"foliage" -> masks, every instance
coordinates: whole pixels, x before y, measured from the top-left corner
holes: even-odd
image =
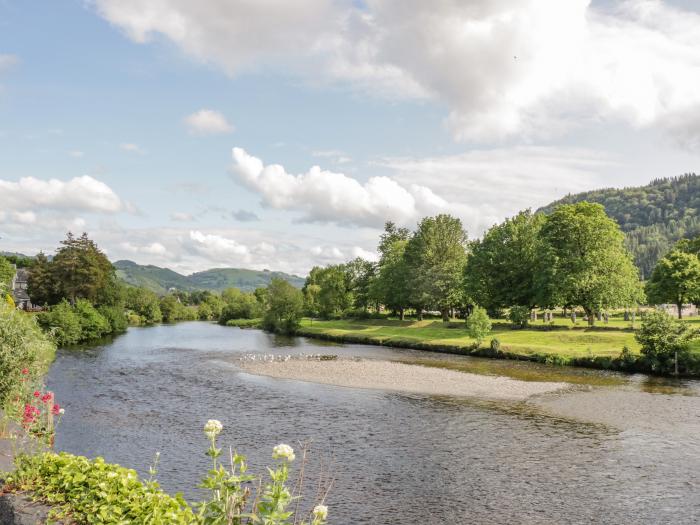
[[[488,336],[492,328],[492,323],[485,309],[476,305],[466,321],[467,332],[471,338],[475,339],[479,345]]]
[[[196,523],[195,515],[180,495],[172,497],[162,492],[156,481],[141,482],[135,471],[107,463],[99,457],[94,460],[65,453],[59,454],[49,452],[32,456],[20,454],[16,459],[16,470],[7,477],[6,484],[11,490],[29,490],[39,499],[59,507],[61,516],[68,516],[77,523],[134,523],[189,524]]]
[[[315,305],[320,316],[324,318],[340,318],[353,307],[354,297],[352,286],[352,279],[346,265],[331,265],[324,268],[320,267],[313,267],[302,290],[306,296],[312,299],[310,305]]]
[[[263,319],[263,326],[268,330],[279,333],[293,333],[299,325],[303,309],[303,295],[301,291],[282,279],[274,278],[268,287],[268,307]]]
[[[69,231],[65,240],[61,241],[62,246],[58,249],[53,259],[49,264],[50,272],[55,288],[61,297],[67,299],[73,304],[80,298],[88,299],[93,304],[98,303],[106,289],[110,287],[115,279],[114,269],[108,259],[99,249],[96,244],[84,233],[76,239]]]
[[[560,205],[586,201],[603,205],[607,214],[615,220],[626,234],[626,245],[633,255],[636,265],[640,268],[642,277],[648,278],[657,261],[668,252],[676,241],[700,235],[700,218],[696,212],[700,207],[700,175],[688,174],[678,177],[654,180],[646,186],[620,189],[604,189],[568,196],[547,206],[543,211],[550,212]]]
[[[641,353],[649,359],[653,371],[669,373],[684,369],[690,353],[690,342],[699,335],[697,330],[692,330],[688,324],[674,319],[666,313],[661,311],[655,311],[647,314],[642,321],[642,325],[635,335],[636,339],[641,346]]]
[[[110,332],[115,333],[119,333],[125,331],[128,326],[128,321],[126,313],[123,307],[119,306],[100,306],[97,311],[106,319],[110,326]]]
[[[679,250],[673,250],[659,261],[646,285],[646,293],[649,301],[656,304],[667,303],[675,304],[678,309],[678,317],[682,319],[682,305],[691,302],[700,302],[700,261],[697,255],[683,252]]]
[[[393,310],[398,311],[403,320],[404,309],[408,306],[410,295],[408,268],[404,255],[410,232],[404,228],[398,228],[391,222],[386,222],[385,230],[380,239],[378,250],[380,257],[377,270],[378,274],[370,285],[370,293],[373,299]]]
[[[39,360],[49,360],[55,351],[55,346],[36,324],[33,317],[8,307],[0,300],[0,407],[4,406],[8,400],[18,392],[30,369],[34,367]]]
[[[49,332],[59,346],[63,346],[75,344],[82,340],[82,332],[81,321],[78,315],[65,298],[64,300],[47,311],[42,312],[37,316],[37,320],[40,326]]]
[[[162,314],[160,308],[159,299],[156,294],[148,290],[141,288],[127,287],[125,295],[125,307],[130,310],[143,319],[145,324],[159,323],[162,319]]]
[[[530,318],[530,308],[523,306],[514,306],[510,308],[508,315],[508,319],[513,323],[513,325],[519,328],[527,328]]]
[[[48,259],[44,253],[40,252],[35,258],[34,264],[29,275],[28,284],[28,293],[31,298],[33,303],[40,305],[55,304],[60,300],[56,282],[52,273],[52,267]]]
[[[447,322],[449,309],[462,303],[463,296],[462,277],[467,258],[466,246],[467,236],[459,219],[445,214],[432,217],[426,217],[419,223],[418,228],[406,246],[405,257],[411,280],[411,302],[418,308],[434,307],[442,312],[443,318]]]
[[[111,323],[88,301],[84,299],[80,299],[76,301],[74,309],[79,319],[81,334],[80,340],[83,341],[95,339],[102,337],[112,331]]]
[[[230,288],[223,291],[222,296],[223,306],[220,313],[219,320],[219,324],[226,324],[227,321],[234,319],[253,319],[261,317],[263,314],[264,307],[253,292],[244,292],[236,288]]]
[[[11,263],[10,263],[6,257],[0,256],[0,292],[7,291],[9,290],[12,280],[15,274],[15,269]]]
[[[545,219],[543,214],[532,214],[529,209],[500,224],[494,226],[484,235],[483,239],[473,242],[465,273],[466,294],[475,301],[489,309],[504,308],[515,305],[533,308],[536,304],[537,295],[537,276],[539,269],[539,261],[542,254],[540,231]]]
[[[588,316],[589,324],[594,324],[594,313],[608,308],[630,306],[639,302],[642,296],[638,273],[623,243],[623,236],[617,224],[607,216],[601,205],[584,202],[562,205],[547,216],[542,228],[541,236],[543,241],[542,271],[538,275],[538,303],[542,306],[565,305],[582,307]]]
[[[182,320],[193,320],[197,319],[197,312],[196,308],[191,308],[184,305],[173,295],[166,295],[160,299],[159,306],[162,316],[163,322],[174,322]]]

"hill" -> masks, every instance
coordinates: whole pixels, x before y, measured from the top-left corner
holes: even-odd
[[[118,277],[129,284],[136,286],[141,286],[160,294],[166,293],[168,289],[173,288],[186,291],[199,290],[205,290],[220,291],[231,287],[235,287],[245,291],[251,291],[258,287],[267,286],[274,277],[280,278],[299,288],[304,285],[304,278],[282,272],[278,272],[265,270],[261,271],[245,269],[229,268],[212,269],[185,276],[171,270],[151,265],[140,265],[130,260],[121,260],[114,263]]]
[[[586,201],[602,204],[608,214],[619,223],[626,236],[626,244],[632,253],[644,279],[650,275],[659,258],[669,251],[675,242],[683,238],[690,238],[700,235],[700,219],[697,214],[700,209],[700,176],[693,174],[687,174],[682,176],[655,180],[645,186],[618,189],[612,188],[596,190],[567,196],[538,210],[547,213],[553,210],[557,205]]]

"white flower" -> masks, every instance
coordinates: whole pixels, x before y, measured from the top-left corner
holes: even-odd
[[[273,459],[281,459],[279,458],[285,459],[290,462],[294,461],[295,457],[294,451],[291,446],[284,444],[279,444],[273,448],[273,453],[272,455]]]
[[[61,408],[60,410],[59,408],[59,414],[61,415],[65,414],[65,409]]]
[[[208,437],[212,438],[217,436],[222,431],[223,427],[222,423],[220,421],[211,419],[213,420],[208,420],[204,427],[204,432]]]
[[[325,520],[327,519],[328,511],[328,507],[324,505],[318,505],[314,507],[313,512],[314,518],[320,520]]]

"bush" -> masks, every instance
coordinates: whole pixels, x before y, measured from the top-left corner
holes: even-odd
[[[125,331],[127,328],[129,323],[125,312],[123,308],[119,306],[102,306],[98,308],[99,313],[106,319],[110,326],[112,333],[119,333]]]
[[[286,281],[278,278],[273,278],[268,288],[268,308],[263,319],[263,327],[267,330],[279,333],[293,333],[299,327],[303,308],[303,295],[301,291],[294,287]]]
[[[528,326],[530,318],[530,309],[525,306],[512,306],[509,311],[508,318],[513,324],[515,326],[519,328],[525,328]]]
[[[181,496],[172,497],[161,491],[155,481],[141,483],[135,471],[107,463],[101,457],[94,460],[65,453],[45,453],[34,456],[20,455],[16,460],[17,470],[6,479],[7,485],[14,490],[30,490],[38,498],[61,509],[61,514],[78,523],[157,523],[190,524],[195,522],[195,515]]]
[[[477,344],[480,344],[484,339],[490,333],[492,326],[491,320],[484,309],[478,306],[475,306],[471,314],[466,321],[467,331],[470,337],[476,340]]]
[[[643,319],[641,327],[634,336],[641,346],[641,352],[647,361],[652,371],[663,373],[673,373],[686,371],[690,362],[690,341],[699,335],[696,330],[692,330],[686,322],[678,321],[663,311],[654,311],[648,313]]]
[[[81,329],[81,334],[80,341],[85,341],[99,338],[111,332],[111,326],[108,320],[98,312],[98,310],[88,301],[80,298],[76,303],[75,308],[75,312],[78,316]]]
[[[39,325],[50,333],[59,346],[75,344],[82,340],[82,333],[81,320],[69,303],[64,299],[62,302],[52,307],[49,311],[40,313],[37,317]]]
[[[501,344],[499,340],[500,339],[494,338],[490,340],[490,348],[493,352],[497,353],[500,352],[501,348]]]
[[[0,407],[5,405],[8,400],[20,387],[28,369],[42,361],[46,362],[50,361],[55,351],[55,346],[36,324],[32,316],[10,308],[0,301]]]

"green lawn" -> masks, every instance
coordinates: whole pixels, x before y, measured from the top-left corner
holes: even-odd
[[[505,321],[497,322],[492,333],[483,344],[488,345],[491,338],[495,337],[499,339],[504,350],[521,355],[548,354],[565,357],[618,356],[625,345],[634,353],[638,353],[640,347],[635,340],[633,331],[628,328],[629,324],[622,321],[589,329],[583,322],[577,326],[560,318],[553,329],[545,330],[533,328],[523,329],[510,329]],[[362,320],[320,321],[303,319],[301,332],[311,336],[320,335],[360,337],[366,338],[372,342],[383,343],[390,341],[395,344],[402,341],[432,345],[445,345],[468,348],[476,342],[467,335],[463,322],[454,322],[446,324],[439,320],[411,321],[387,320]]]

